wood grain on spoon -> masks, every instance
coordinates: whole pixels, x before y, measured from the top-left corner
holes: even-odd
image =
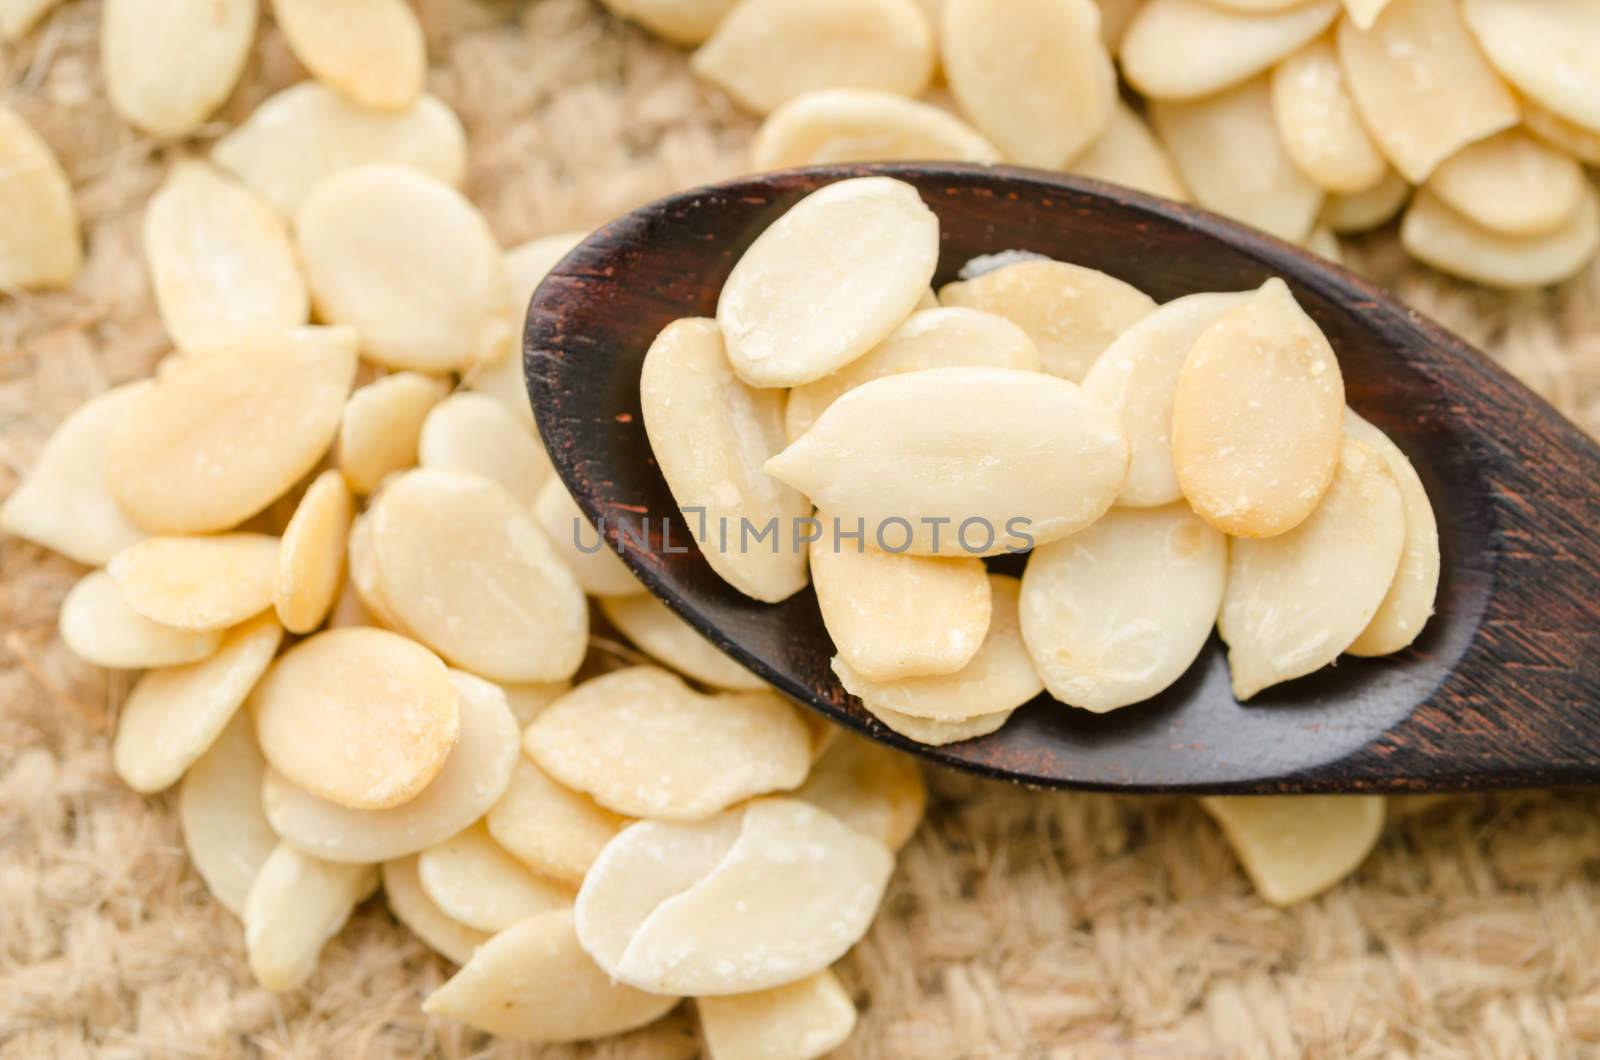
[[[953,766],[1026,783],[1134,791],[1411,791],[1600,783],[1600,446],[1483,355],[1355,276],[1296,248],[1199,210],[1088,181],[1003,167],[904,164],[813,168],[758,176],[682,193],[629,214],[585,239],[544,281],[528,309],[524,350],[530,394],[550,457],[586,516],[598,521],[643,583],[732,657],[795,699],[873,737]],[[1435,617],[1410,649],[1383,659],[1342,658],[1337,666],[1283,685],[1241,705],[1231,694],[1220,642],[1215,637],[1183,678],[1154,700],[1100,717],[1039,698],[990,736],[934,749],[889,733],[846,695],[828,666],[833,650],[809,588],[777,605],[757,603],[724,584],[707,566],[653,461],[639,413],[639,366],[655,333],[676,318],[712,314],[723,281],[754,237],[800,198],[833,180],[887,174],[914,185],[941,222],[940,284],[972,257],[1014,247],[1104,271],[1164,301],[1196,292],[1251,289],[1279,275],[1336,348],[1352,408],[1386,432],[1414,463],[1437,509],[1443,566]]]

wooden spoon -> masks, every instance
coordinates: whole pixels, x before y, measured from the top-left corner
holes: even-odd
[[[1350,273],[1285,243],[1194,208],[1081,179],[1002,167],[903,164],[818,167],[747,178],[683,193],[648,205],[595,232],[554,269],[531,300],[525,331],[525,371],[540,430],[555,466],[582,509],[614,545],[625,523],[624,559],[646,586],[726,653],[793,698],[858,731],[948,765],[1031,784],[1133,791],[1415,791],[1600,782],[1600,446],[1481,353]],[[1015,247],[1108,272],[1164,301],[1200,291],[1246,290],[1281,275],[1339,352],[1350,406],[1386,431],[1416,465],[1438,514],[1443,566],[1436,613],[1414,646],[1386,659],[1351,658],[1239,704],[1231,695],[1222,645],[1215,636],[1185,677],[1154,700],[1098,716],[1039,697],[991,736],[938,748],[923,747],[886,730],[840,687],[828,664],[834,652],[810,588],[776,606],[753,602],[722,582],[704,562],[652,458],[639,410],[640,361],[659,329],[680,316],[713,316],[719,289],[746,246],[787,208],[823,184],[868,173],[893,176],[917,187],[942,224],[941,284],[973,257]]]

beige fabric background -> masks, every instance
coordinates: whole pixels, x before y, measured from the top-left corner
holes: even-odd
[[[927,823],[905,852],[879,922],[841,969],[863,1012],[846,1057],[1573,1057],[1600,1052],[1600,796],[1554,792],[1464,798],[1391,823],[1377,852],[1350,882],[1289,912],[1255,899],[1218,834],[1191,801],[1029,792],[940,773]],[[0,1057],[519,1055],[536,1053],[424,1019],[418,1001],[449,972],[371,901],[331,946],[309,988],[278,997],[256,988],[244,966],[239,923],[210,900],[184,858],[170,797],[139,798],[111,774],[106,742],[128,682],[73,661],[55,637],[56,606],[80,571],[23,542],[0,540]],[[593,224],[662,192],[737,172],[753,122],[689,79],[682,54],[599,14],[591,0],[424,0],[437,91],[459,110],[472,139],[470,190],[504,243]],[[130,133],[104,105],[95,50],[97,3],[69,0],[44,29],[5,55],[4,98],[37,125],[71,172],[90,241],[87,271],[71,293],[0,300],[0,495],[11,488],[58,419],[92,393],[145,372],[166,349],[138,253],[141,206],[176,151]],[[1360,248],[1364,264],[1411,302],[1490,350],[1593,431],[1600,430],[1600,268],[1557,292],[1500,297],[1407,266],[1388,236]],[[699,1048],[683,1008],[658,1026],[591,1049],[549,1050],[549,1056],[688,1057]],[[265,93],[304,76],[266,25],[257,60],[217,127],[246,113]]]

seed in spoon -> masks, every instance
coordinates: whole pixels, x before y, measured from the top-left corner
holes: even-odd
[[[1153,300],[1130,285],[1097,270],[1050,260],[1028,260],[1006,265],[971,279],[948,284],[939,291],[940,302],[946,306],[963,306],[1000,315],[1020,326],[1038,346],[1042,370],[1076,383],[1082,380],[1093,362],[1116,337],[1155,308]]]
[[[1346,439],[1334,481],[1312,515],[1290,532],[1263,539],[1238,538],[1231,543],[1228,578],[1217,628],[1229,648],[1229,664],[1235,697],[1244,702],[1271,685],[1302,676],[1333,662],[1371,622],[1393,582],[1405,541],[1405,518],[1401,492],[1385,460],[1359,442]]]
[[[793,386],[818,380],[857,359],[887,337],[913,309],[932,279],[938,252],[938,221],[911,186],[882,176],[839,181],[810,194],[767,228],[741,257],[721,290],[716,315],[731,365],[743,382],[756,387]],[[819,319],[817,306],[826,304],[828,312]]]
[[[812,508],[801,493],[770,476],[763,465],[784,446],[783,405],[780,392],[749,387],[738,378],[728,360],[721,332],[713,320],[691,319],[673,322],[656,337],[645,357],[640,382],[641,410],[652,450],[678,506],[691,516],[689,528],[714,572],[745,595],[770,603],[786,599],[807,584],[805,547],[785,538],[796,520],[808,517]],[[771,524],[776,535],[771,546],[744,547],[739,540],[747,524],[759,533]]]
[[[1185,673],[1208,640],[1222,600],[1227,564],[1227,540],[1195,515],[1184,504],[1154,508],[1115,508],[1091,527],[1033,551],[1025,570],[1019,604],[1022,635],[1047,691],[1062,702],[1101,714],[1155,697]]]
[[[1184,494],[1199,515],[1224,533],[1247,537],[1268,537],[1290,530],[1312,513],[1333,477],[1339,459],[1344,390],[1337,360],[1326,338],[1299,306],[1282,280],[1272,279],[1240,306],[1223,315],[1195,340],[1180,375],[1174,397],[1172,436],[1174,464]]]

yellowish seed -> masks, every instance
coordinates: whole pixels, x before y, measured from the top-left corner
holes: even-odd
[[[189,631],[153,621],[131,608],[109,574],[99,570],[90,572],[74,586],[62,602],[59,621],[62,640],[76,656],[101,667],[127,669],[140,669],[171,666],[198,661],[214,653],[223,636],[219,630]]]
[[[282,842],[264,862],[250,890],[244,910],[245,942],[250,969],[259,983],[270,991],[287,991],[302,985],[314,972],[322,947],[342,928],[357,904],[377,887],[378,875],[375,865],[336,864],[314,858]]]
[[[603,848],[630,821],[598,805],[593,800],[554,781],[524,755],[518,759],[509,787],[486,815],[486,825],[493,840],[539,874],[576,885],[582,881],[590,866]]]
[[[353,516],[353,498],[338,471],[328,470],[317,477],[302,498],[280,540],[274,588],[274,606],[287,631],[301,635],[318,627],[330,612],[343,579],[349,531]]]
[[[214,630],[234,625],[271,607],[280,541],[268,535],[237,533],[210,537],[151,537],[128,548],[113,558],[107,569],[130,608],[151,619],[184,630]]]
[[[426,70],[425,39],[415,14],[404,0],[273,0],[273,15],[295,55],[318,79],[339,91],[356,104],[378,110],[398,110],[412,105],[421,94]]]
[[[52,150],[23,119],[8,107],[0,104],[0,193],[7,206],[0,218],[0,288],[54,288],[67,286],[76,278],[82,263],[79,224],[70,184]]]
[[[363,496],[374,492],[385,476],[417,465],[419,441],[425,417],[449,392],[445,380],[413,372],[396,372],[355,389],[342,413],[337,444],[338,464],[351,490]]]
[[[255,741],[252,722],[247,712],[237,711],[203,756],[194,762],[185,774],[178,801],[179,819],[188,856],[213,898],[237,916],[242,916],[248,893],[263,863],[279,843],[262,810],[261,795],[265,764]]]
[[[110,0],[101,7],[100,52],[107,98],[119,117],[154,135],[176,137],[193,131],[229,96],[244,67],[256,30],[258,0],[218,0],[198,5],[187,0]]]
[[[1231,846],[1261,897],[1273,905],[1286,906],[1302,901],[1335,885],[1358,867],[1376,843],[1384,820],[1384,797],[1369,795],[1340,795],[1332,796],[1227,796],[1202,798],[1201,804],[1221,826]]]
[[[857,1016],[854,1004],[834,973],[826,969],[795,982],[750,994],[700,998],[695,1003],[710,1060],[785,1054],[794,1055],[797,1048],[808,1056],[822,1056],[845,1042],[855,1028]]]
[[[418,858],[419,877],[424,890],[446,915],[472,928],[485,931],[500,931],[528,918],[552,910],[570,908],[575,895],[574,889],[535,875],[494,842],[481,823],[423,851]]]

